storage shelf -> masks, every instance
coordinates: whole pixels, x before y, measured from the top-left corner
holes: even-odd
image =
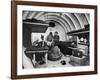
[[[85,45],[89,46],[89,43],[80,42],[80,43],[77,44]]]
[[[89,34],[90,30],[89,32],[89,29],[88,29],[82,28],[84,29],[76,30],[66,33],[69,35],[70,35],[74,36],[75,34],[75,36],[83,34]]]

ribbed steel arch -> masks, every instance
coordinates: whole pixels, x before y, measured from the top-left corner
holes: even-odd
[[[33,16],[37,19],[41,19],[39,18],[42,17],[46,15],[49,16],[47,14],[49,13],[47,12],[48,13],[44,12],[38,12],[36,16]],[[69,25],[68,22],[66,22],[64,19],[65,23],[67,23]],[[53,14],[55,14],[54,12]],[[59,14],[58,12],[57,14]],[[68,31],[70,31],[69,29]],[[61,17],[60,16],[60,18],[61,18]]]
[[[29,13],[29,11],[23,11],[22,19],[24,20],[28,18],[27,17]]]
[[[90,16],[87,12],[87,14],[84,14],[89,25],[90,23]]]
[[[74,30],[72,28],[70,24],[76,25],[74,24],[74,21],[77,21],[77,19],[76,20],[73,18],[74,20],[72,20],[72,18],[71,18],[73,16],[69,17],[68,15],[64,14],[64,16],[66,17],[66,19],[63,17],[58,15],[62,13],[52,13],[52,12],[50,13],[49,12],[39,12],[37,11],[37,12],[34,11],[34,12],[31,11],[31,12],[28,12],[28,15],[26,15],[27,17],[25,18],[30,17],[30,18],[32,17],[33,18],[33,17],[37,19],[40,18],[41,16],[45,16],[46,14],[55,14],[54,16],[57,16],[59,19],[62,19],[62,21],[64,22],[64,24],[66,24],[69,25],[69,30],[68,31]],[[68,20],[67,19],[70,19],[70,21],[68,22]],[[75,29],[75,26],[74,26],[74,29]],[[58,14],[56,15],[56,14]],[[32,16],[30,17],[30,16]],[[71,22],[69,23],[69,22]],[[77,24],[78,22],[76,24]],[[71,14],[70,14],[71,15]],[[51,15],[50,15],[51,16]],[[53,16],[53,15],[52,15]],[[69,18],[68,18],[69,17]],[[73,23],[72,23],[73,22]],[[78,27],[78,26],[77,27]]]
[[[69,29],[67,30],[71,31],[71,28],[69,23],[64,19],[60,16],[58,15],[60,14],[49,13],[44,15],[47,15],[48,17],[52,16],[60,19],[64,22],[64,24],[69,26]]]
[[[44,16],[49,14],[49,15],[52,15],[53,14],[54,15],[60,16],[60,14],[63,14],[63,13],[55,13],[55,12],[39,12],[37,15],[37,16],[35,16],[35,18],[40,19],[40,17],[46,16]],[[70,25],[70,31],[75,30],[75,26],[72,21],[68,21],[72,19],[69,19],[69,17],[66,18],[64,18],[65,16],[64,17],[63,16],[59,18],[62,18],[67,24]],[[41,18],[42,19],[42,18]],[[73,28],[74,27],[74,28]]]
[[[65,19],[63,19],[61,16],[58,16],[58,15],[53,15],[53,14],[52,15],[48,15],[48,17],[54,17],[62,21],[65,25],[68,25],[66,26],[68,28],[68,31],[71,31],[71,28],[69,24]],[[67,26],[68,26],[68,27]]]
[[[49,19],[45,20],[47,22],[51,22],[52,21],[60,25],[64,30],[66,32],[65,26],[60,22],[54,19]]]
[[[25,11],[23,14],[23,18],[25,19],[30,18],[37,18],[37,20],[40,16],[45,15],[43,14],[47,12],[43,12],[33,11]],[[56,22],[63,26],[63,25],[57,21],[55,19]],[[63,28],[65,31],[66,33],[66,29],[63,27]],[[38,17],[36,17],[36,16],[37,16]]]
[[[27,14],[26,19],[31,19],[30,15],[34,14],[33,13],[32,11],[28,11],[28,16]]]
[[[62,17],[66,19],[68,19],[67,22],[69,21],[69,22],[73,31],[74,30],[76,29],[74,24],[73,21],[69,18],[70,17],[64,14],[63,15]]]
[[[42,12],[37,12],[37,16],[36,14],[35,17],[37,19],[39,19],[39,17],[44,16],[45,12],[41,11]]]
[[[68,29],[64,23],[60,20],[54,17],[51,17],[46,20],[54,20],[61,24],[61,25],[65,30],[66,33],[69,32]]]
[[[45,12],[33,11],[26,11],[27,13],[26,17],[25,15],[26,19],[30,18],[28,19],[36,18],[36,16],[39,16],[41,12],[43,14]]]
[[[81,28],[84,28],[84,25],[88,24],[88,23],[85,16],[83,14],[85,13],[76,13],[78,14],[74,14],[77,18],[79,21],[81,25]]]
[[[30,19],[35,18],[36,14],[37,16],[37,11],[33,11],[31,15],[30,13],[30,17],[29,15]]]
[[[45,16],[45,14],[54,14],[59,15],[61,13],[59,12],[40,12],[36,17],[36,18],[40,18],[41,16]],[[47,16],[46,15],[46,17],[47,17]]]
[[[80,22],[79,21],[75,15],[73,14],[75,13],[67,13],[64,15],[67,16],[65,15],[69,16],[73,23],[74,23],[76,30],[81,28]]]
[[[85,19],[87,24],[89,24],[89,22],[85,14],[88,14],[86,13],[84,14],[81,15],[83,15]]]
[[[62,20],[66,22],[64,23],[67,23],[70,27],[69,26],[70,30],[71,31],[72,31],[74,26],[75,25],[71,25],[73,24],[71,20],[71,22],[69,21],[70,19],[69,20],[65,18],[62,16],[61,17],[62,13],[49,12],[43,12],[45,13],[41,13],[41,15],[36,18],[42,19],[43,16],[47,16],[48,17],[50,15],[57,16],[57,17],[62,19]],[[60,16],[60,14],[61,14],[61,15]],[[74,29],[75,29],[75,28],[74,27]]]

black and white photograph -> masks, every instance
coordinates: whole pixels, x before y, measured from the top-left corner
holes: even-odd
[[[90,64],[90,54],[89,50],[90,40],[90,34],[89,36],[90,30],[90,14],[88,13],[80,13],[62,12],[51,12],[39,11],[35,11],[23,10],[22,13],[22,32],[23,36],[22,43],[22,48],[23,56],[22,54],[23,60],[22,64],[23,63],[22,67],[23,69],[38,68],[49,68],[62,67],[66,67],[83,66],[89,66]]]
[[[96,74],[97,72],[97,21],[97,7],[92,5],[88,5],[68,4],[52,3],[32,2],[16,1],[12,3],[13,8],[12,9],[12,53],[11,60],[12,66],[11,71],[12,78],[18,78],[22,79],[23,78],[29,78],[48,77],[64,76],[77,75]]]

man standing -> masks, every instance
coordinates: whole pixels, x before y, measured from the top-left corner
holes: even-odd
[[[47,37],[47,45],[50,46],[51,46],[51,45],[53,41],[53,35],[51,31]]]
[[[60,38],[57,31],[54,33],[54,39],[53,37],[54,41],[55,42],[59,41]]]

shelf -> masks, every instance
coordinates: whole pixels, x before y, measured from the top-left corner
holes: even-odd
[[[85,35],[89,34],[90,30],[89,32],[90,28],[90,25],[88,24],[83,26],[85,27],[77,30],[74,30],[70,32],[66,33],[69,35],[74,36],[84,35],[85,33]]]
[[[89,43],[80,42],[80,43],[77,44],[85,45],[89,46]]]
[[[29,22],[22,22],[26,24],[38,25],[43,26],[47,26],[48,28],[49,24],[44,23],[46,24],[42,23],[39,23]]]
[[[70,49],[75,50],[80,49],[76,47],[77,48],[71,47],[67,47]]]
[[[89,32],[90,32],[88,28],[87,29],[85,28],[77,30],[76,30],[66,33],[69,35],[75,36],[85,34],[89,34]]]

